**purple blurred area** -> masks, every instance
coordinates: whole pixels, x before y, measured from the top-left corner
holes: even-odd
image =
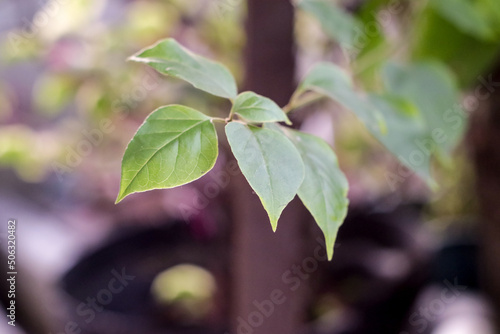
[[[0,269],[7,263],[7,220],[17,220],[17,304],[16,327],[9,326],[5,320],[7,284],[0,284],[0,333],[19,334],[78,333],[91,334],[227,333],[241,316],[241,333],[251,334],[248,315],[234,314],[234,300],[241,294],[234,280],[234,228],[228,182],[236,176],[233,158],[224,142],[215,168],[207,176],[182,187],[136,194],[115,205],[120,179],[121,158],[126,145],[146,116],[159,105],[183,103],[220,117],[229,104],[127,60],[128,56],[161,38],[174,37],[190,49],[227,65],[242,85],[244,68],[244,5],[237,1],[190,0],[150,1],[115,0],[101,1],[60,0],[39,1],[5,0],[0,5]],[[412,176],[403,189],[391,193],[381,170],[397,164],[371,139],[359,140],[367,136],[354,118],[340,116],[335,104],[333,117],[321,104],[303,122],[303,130],[315,132],[338,148],[339,159],[350,181],[351,210],[339,234],[333,262],[328,262],[314,252],[317,247],[323,252],[321,231],[314,225],[306,230],[302,241],[309,255],[282,274],[284,286],[293,295],[295,287],[303,292],[304,326],[296,330],[305,334],[418,333],[439,334],[494,333],[492,310],[478,283],[477,254],[478,243],[476,218],[445,220],[439,214],[466,209],[447,187],[440,195],[453,199],[449,207],[434,199],[423,183]],[[299,72],[317,56],[305,56],[298,45],[297,60]],[[310,27],[302,22],[303,31]]]

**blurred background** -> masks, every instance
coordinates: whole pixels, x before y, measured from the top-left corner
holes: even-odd
[[[496,333],[500,295],[500,147],[499,91],[500,7],[496,0],[458,1],[362,0],[330,1],[341,12],[333,37],[311,13],[293,8],[288,0],[51,0],[45,1],[1,0],[0,11],[0,267],[7,268],[7,220],[17,219],[16,327],[9,326],[5,314],[0,322],[1,334],[96,333],[353,333]],[[380,72],[388,60],[409,64],[433,60],[453,73],[452,87],[457,93],[457,103],[445,108],[462,108],[464,128],[450,158],[432,163],[438,188],[432,192],[415,174],[394,179],[404,168],[352,115],[336,104],[319,101],[291,115],[294,124],[327,140],[334,148],[350,184],[348,217],[340,231],[333,261],[326,261],[321,232],[297,200],[285,212],[274,235],[258,200],[241,176],[220,129],[221,152],[214,170],[194,183],[173,189],[134,194],[117,205],[121,158],[128,142],[148,114],[161,105],[184,104],[214,116],[225,117],[229,107],[227,101],[205,94],[179,81],[163,77],[144,65],[126,61],[128,56],[166,36],[175,38],[190,50],[224,63],[236,77],[240,88],[254,90],[285,105],[298,82],[316,61],[330,61],[346,68],[364,91],[382,91]],[[0,284],[2,311],[6,313],[8,284],[4,278]],[[349,19],[356,19],[361,30],[349,31]]]

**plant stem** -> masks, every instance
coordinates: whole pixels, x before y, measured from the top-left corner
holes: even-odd
[[[294,110],[299,109],[313,103],[323,99],[324,98],[325,98],[323,95],[319,94],[313,94],[299,100],[297,97],[293,96],[292,97],[287,105],[283,107],[283,112],[288,113]]]
[[[225,119],[226,121],[226,123],[230,121],[232,121],[234,114],[233,108],[231,108],[229,116]]]
[[[228,122],[228,118],[213,117],[211,118],[213,122],[223,123],[227,123]]]

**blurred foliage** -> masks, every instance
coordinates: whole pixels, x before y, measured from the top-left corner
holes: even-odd
[[[479,76],[487,74],[488,69],[494,66],[500,50],[499,22],[500,2],[493,0],[432,0],[422,1],[400,0],[374,0],[358,2],[341,1],[303,0],[301,5],[309,13],[299,13],[299,23],[308,26],[303,29],[297,28],[300,55],[307,59],[301,61],[306,67],[318,60],[329,60],[348,68],[360,87],[371,92],[386,92],[411,98],[433,127],[439,127],[448,115],[449,110],[457,111],[456,116],[463,120],[458,122],[462,129],[458,133],[459,137],[447,142],[446,151],[451,153],[465,126],[466,114],[464,104],[459,100],[444,97],[458,94],[445,94],[449,85],[450,92],[456,89],[457,83],[464,91],[484,84]],[[429,193],[417,186],[412,176],[397,189],[390,189],[384,173],[401,170],[392,157],[380,151],[380,144],[365,134],[367,130],[356,125],[356,120],[344,115],[336,121],[336,150],[339,155],[339,161],[350,175],[351,196],[356,196],[356,188],[371,189],[364,194],[391,194],[396,190],[402,195],[412,193],[414,198],[422,195],[429,197]],[[472,212],[475,207],[471,187],[473,174],[465,155],[463,151],[450,157],[440,154],[432,167],[438,177],[440,189],[431,196],[434,200],[429,212],[435,215],[461,215]],[[426,80],[427,76],[415,66],[413,73],[407,73],[407,84],[397,83],[387,86],[385,77],[389,61],[398,63],[410,68],[417,63],[432,63],[445,70],[448,66],[454,76],[450,82],[442,86],[441,93],[435,89],[435,80]],[[338,36],[338,32],[334,33],[323,15],[327,10],[315,10],[309,7],[326,8],[342,5],[349,9],[356,23],[361,25],[354,34]],[[431,76],[439,77],[441,71],[432,71]],[[352,21],[346,23],[346,27],[353,26]],[[357,172],[361,164],[363,172]]]
[[[72,77],[48,72],[40,76],[36,81],[33,90],[33,99],[38,111],[49,117],[59,114],[72,100],[74,91],[76,87]]]
[[[462,86],[466,87],[475,83],[477,76],[490,68],[498,56],[500,49],[500,2],[493,0],[480,0],[476,1],[462,0],[453,0],[441,1],[431,0],[416,22],[413,34],[414,43],[412,51],[412,59],[426,59],[430,58],[439,60],[450,66],[455,72]]]
[[[211,1],[195,0],[145,1],[77,1],[67,2],[48,1],[20,26],[0,34],[1,62],[0,69],[4,83],[0,82],[0,152],[0,164],[15,169],[23,180],[31,182],[43,181],[51,172],[64,177],[88,163],[87,155],[77,151],[88,139],[82,133],[100,129],[101,120],[111,120],[114,129],[127,129],[130,121],[139,124],[148,112],[158,106],[181,101],[194,106],[200,106],[209,113],[217,114],[221,101],[206,94],[190,94],[195,90],[179,82],[167,82],[154,72],[127,62],[127,57],[137,50],[161,38],[173,36],[203,53],[223,61],[241,78],[241,51],[244,41],[241,23],[242,8],[235,6],[228,8],[217,6]],[[107,151],[113,141],[121,143],[121,135],[126,136],[126,131],[113,131],[112,135],[107,134],[90,150]],[[11,81],[23,82],[11,88]],[[21,72],[25,73],[23,78],[15,78]],[[68,166],[71,159],[79,162]]]
[[[451,164],[447,167],[441,168],[437,170],[438,177],[441,183],[441,187],[428,207],[427,214],[429,218],[438,217],[444,217],[452,219],[467,218],[474,216],[478,209],[478,204],[475,193],[474,186],[474,181],[472,177],[474,174],[474,168],[466,150],[463,145],[458,148]]]
[[[158,274],[152,284],[152,293],[158,303],[168,308],[168,314],[179,318],[185,322],[190,321],[199,320],[209,315],[209,312],[214,301],[214,297],[216,289],[216,283],[212,274],[208,271],[198,266],[187,264],[181,264],[170,268]]]
[[[50,131],[34,131],[28,127],[23,125],[10,125],[1,127],[0,136],[0,166],[5,166],[13,168],[17,171],[20,177],[27,181],[34,182],[41,181],[49,171],[48,169],[51,163],[57,158],[59,145],[57,144],[58,139],[55,134]]]

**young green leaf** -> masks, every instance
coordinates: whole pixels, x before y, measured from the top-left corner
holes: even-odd
[[[332,38],[339,42],[341,46],[348,49],[353,47],[355,43],[354,38],[355,40],[356,35],[362,28],[361,24],[351,15],[340,8],[337,5],[330,1],[320,0],[303,0],[298,3],[299,8],[313,15],[320,23],[325,32]]]
[[[304,166],[300,155],[295,147],[285,135],[269,129],[247,126],[237,122],[230,122],[225,129],[227,137],[233,153],[243,174],[260,199],[269,216],[273,231],[277,229],[277,223],[282,211],[295,196],[304,177]]]
[[[199,178],[210,170],[214,166],[218,153],[218,145],[216,131],[209,117],[193,109],[178,105],[169,105],[157,109],[145,120],[129,144],[125,152],[122,163],[122,172],[120,190],[117,200],[118,202],[131,193],[163,188],[171,188],[188,183]]]
[[[305,206],[311,213],[320,228],[323,232],[325,237],[328,259],[331,260],[333,255],[333,250],[338,230],[346,217],[348,204],[347,194],[348,190],[348,183],[345,176],[338,166],[337,157],[328,144],[318,137],[293,130],[286,130],[301,155],[303,161],[305,166],[305,175],[304,180],[298,191],[298,195]]]
[[[186,81],[195,87],[214,95],[230,99],[236,97],[237,93],[237,88],[234,78],[227,68],[221,64],[195,54],[186,49],[173,39],[168,39],[162,40],[153,45],[142,50],[129,58],[130,60],[147,64],[163,74],[172,76]]]
[[[249,122],[261,123],[268,122],[286,122],[287,124],[291,124],[288,118],[281,108],[276,103],[270,99],[252,92],[243,92],[236,97],[232,108],[232,112],[239,115],[244,121]]]

